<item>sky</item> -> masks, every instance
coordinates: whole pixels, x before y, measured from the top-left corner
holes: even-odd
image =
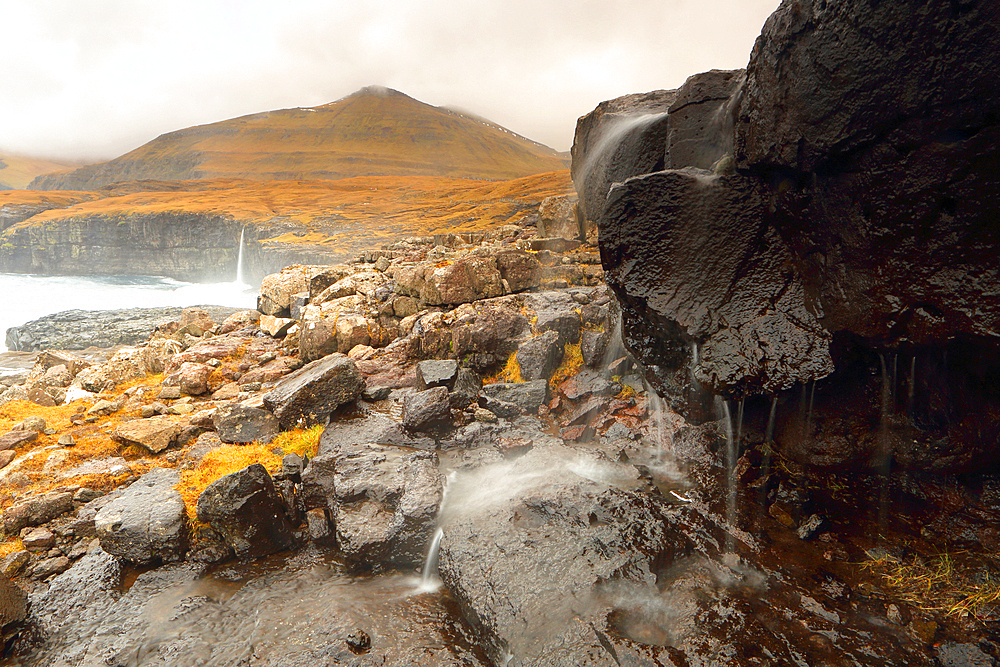
[[[780,0],[535,0],[156,0],[0,0],[0,59],[0,150],[34,156],[90,161],[114,158],[169,131],[274,109],[315,106],[332,102],[370,84],[391,87],[426,103],[472,112],[558,150],[569,150],[576,120],[602,101],[625,94],[680,86],[689,75],[706,70],[744,68],[764,21]]]

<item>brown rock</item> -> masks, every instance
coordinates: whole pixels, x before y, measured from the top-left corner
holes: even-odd
[[[208,391],[208,380],[214,369],[211,365],[194,362],[183,362],[179,368],[164,379],[165,384],[179,387],[182,393],[190,395],[199,395]]]
[[[0,451],[0,469],[4,468],[12,462],[16,457],[16,452],[8,449]]]
[[[15,534],[25,527],[41,525],[73,509],[73,494],[68,492],[51,492],[26,498],[4,511],[0,519],[0,529],[9,534]]]
[[[6,575],[0,575],[0,628],[10,623],[19,622],[25,619],[27,611],[27,594],[8,579]]]
[[[174,443],[183,428],[179,422],[168,416],[155,416],[144,419],[140,419],[122,423],[116,428],[114,436],[118,440],[127,444],[136,444],[144,447],[153,453],[159,453]]]
[[[433,305],[455,305],[472,302],[481,299],[501,296],[503,292],[500,273],[495,259],[491,257],[468,256],[449,264],[434,268],[425,274],[425,282],[419,294],[425,303]]]
[[[15,430],[0,436],[0,450],[5,450],[12,449],[23,444],[35,441],[38,437],[38,433],[32,430]]]

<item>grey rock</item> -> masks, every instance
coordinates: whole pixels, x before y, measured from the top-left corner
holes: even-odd
[[[174,488],[181,480],[176,470],[158,468],[144,475],[126,489],[121,495],[102,507],[95,516],[95,531],[105,551],[126,560],[137,563],[156,561],[168,562],[182,559],[187,546],[187,517],[184,503],[178,491]]]
[[[416,431],[424,431],[448,424],[451,418],[451,413],[448,388],[444,387],[435,387],[422,391],[408,394],[404,400],[403,409],[403,424],[405,428]]]
[[[313,509],[326,509],[332,513],[335,508],[335,462],[342,448],[338,447],[335,452],[321,453],[310,460],[301,474],[301,488],[300,499],[307,512]]]
[[[464,368],[460,368],[458,372],[449,397],[450,406],[454,409],[463,410],[475,401],[482,387],[482,380],[480,376],[472,370]]]
[[[433,387],[445,386],[450,389],[454,384],[458,371],[458,362],[454,360],[438,360],[426,360],[418,362],[416,366],[416,375],[419,389],[427,389]]]
[[[443,492],[443,479],[437,468],[437,456],[431,453],[415,452],[369,444],[352,448],[342,453],[334,462],[336,503],[334,517],[338,541],[341,549],[349,558],[366,562],[377,562],[411,565],[421,562],[431,536]]]
[[[551,330],[529,339],[520,345],[517,351],[517,359],[523,378],[528,381],[537,380],[548,380],[562,361],[564,349],[559,332]]]
[[[64,572],[71,567],[72,561],[65,556],[54,556],[37,561],[31,569],[31,578],[39,580],[44,580],[54,575]]]
[[[287,548],[293,543],[291,528],[281,499],[270,476],[261,464],[253,464],[244,469],[221,478],[207,487],[198,499],[197,508],[198,520],[208,524],[223,537],[239,558],[246,560],[262,557]]]
[[[270,411],[236,404],[225,406],[218,409],[213,416],[213,425],[222,443],[236,443],[245,444],[253,442],[269,443],[279,434],[279,421]]]
[[[537,318],[534,325],[535,331],[541,333],[549,331],[554,331],[558,333],[562,343],[577,343],[580,339],[582,324],[580,314],[572,310],[542,310],[537,313]]]
[[[536,413],[539,406],[546,402],[548,394],[548,384],[546,380],[537,380],[523,383],[499,383],[484,385],[482,392],[486,397],[509,403],[513,403],[529,413]],[[493,409],[486,405],[487,409]]]
[[[282,460],[282,474],[291,477],[296,477],[300,476],[304,468],[304,462],[301,456],[295,453],[288,453],[290,454],[285,454]]]
[[[581,355],[587,367],[598,368],[603,361],[607,347],[609,337],[605,332],[601,332],[585,330],[581,332]]]
[[[343,354],[336,353],[309,363],[281,379],[272,391],[264,396],[264,404],[277,417],[282,428],[286,429],[301,425],[310,425],[324,422],[335,409],[358,398],[364,387],[364,381],[354,362]]]
[[[118,345],[134,345],[147,340],[156,327],[179,319],[184,309],[177,307],[143,308],[96,311],[72,310],[55,313],[7,330],[6,338],[8,349],[23,351],[60,350],[81,350],[92,346],[106,348]],[[220,322],[238,309],[219,306],[198,306],[210,313],[213,319]]]

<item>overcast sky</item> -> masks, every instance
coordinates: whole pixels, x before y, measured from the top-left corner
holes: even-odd
[[[677,87],[691,74],[709,69],[745,67],[756,35],[780,0],[427,0],[167,0],[0,0],[3,28],[0,47],[0,150],[52,157],[109,160],[165,132],[266,110],[326,104],[367,85],[386,85],[434,106],[450,106],[473,112],[559,150],[569,150],[576,119],[604,100],[628,93]]]

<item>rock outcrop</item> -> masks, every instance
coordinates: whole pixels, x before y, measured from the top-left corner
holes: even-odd
[[[994,2],[932,2],[917,9],[852,1],[788,0],[768,19],[745,72],[711,72],[691,77],[678,91],[629,97],[603,104],[579,122],[574,150],[574,177],[585,212],[600,225],[602,259],[623,310],[623,338],[646,366],[648,376],[676,408],[699,420],[708,417],[704,401],[690,400],[705,388],[729,398],[775,394],[815,381],[815,419],[794,419],[779,410],[776,440],[786,453],[801,462],[843,465],[892,460],[907,467],[953,473],[998,463],[995,379],[1000,371],[998,274],[994,259],[1000,248],[997,217],[1000,76],[988,63],[1000,40],[991,28],[1000,18]],[[630,111],[615,127],[631,128],[617,134],[606,118],[617,109]],[[864,424],[891,423],[878,438]],[[863,444],[845,449],[845,439]]]

